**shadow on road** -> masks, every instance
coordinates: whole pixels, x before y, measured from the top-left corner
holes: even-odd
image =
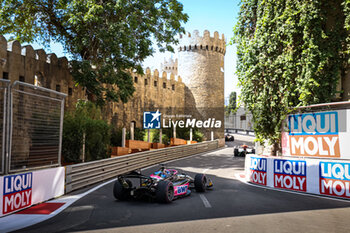
[[[133,226],[184,221],[230,217],[258,215],[273,213],[281,213],[310,210],[332,209],[337,208],[350,207],[350,203],[335,200],[323,199],[311,196],[306,196],[282,192],[246,185],[237,180],[233,179],[233,173],[238,170],[243,170],[244,158],[234,158],[230,152],[231,148],[217,151],[173,162],[167,165],[171,167],[182,167],[184,172],[190,175],[206,169],[208,175],[214,182],[213,190],[202,193],[210,204],[211,208],[206,208],[200,195],[194,191],[190,196],[176,200],[169,204],[163,204],[147,201],[116,201],[112,194],[113,184],[106,185],[81,199],[53,218],[17,232],[68,232],[96,230],[128,226]],[[145,174],[149,174],[157,168],[152,168],[145,171]]]

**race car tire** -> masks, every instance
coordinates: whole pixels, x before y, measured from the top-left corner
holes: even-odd
[[[196,174],[194,181],[195,190],[198,192],[205,192],[206,188],[206,184],[207,180],[205,174]]]
[[[174,187],[172,182],[168,181],[160,181],[157,186],[156,193],[156,201],[162,203],[169,203],[173,201],[174,197]]]
[[[239,151],[236,147],[234,150],[234,156],[237,157],[239,156]]]
[[[126,180],[127,185],[128,183],[129,188],[125,188],[122,183],[121,184],[119,180],[117,180],[114,185],[113,192],[115,198],[119,200],[127,200],[130,196],[130,190],[132,187],[132,182],[130,180]]]

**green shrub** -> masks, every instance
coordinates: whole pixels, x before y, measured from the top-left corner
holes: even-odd
[[[82,154],[83,142],[83,138],[85,133],[85,161],[92,161],[109,157],[108,149],[111,139],[111,128],[106,121],[102,120],[100,109],[96,105],[91,102],[85,102],[81,101],[76,104],[76,109],[72,112],[65,114],[63,127],[62,150],[63,162],[81,162],[80,155]]]

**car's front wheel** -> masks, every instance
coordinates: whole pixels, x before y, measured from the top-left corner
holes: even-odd
[[[205,174],[196,174],[194,181],[195,189],[198,192],[205,192],[206,188],[207,179],[206,178]]]

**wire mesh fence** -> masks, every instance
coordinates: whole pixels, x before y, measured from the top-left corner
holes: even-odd
[[[10,142],[9,149],[10,154],[9,163],[9,172],[28,169],[36,167],[40,167],[60,165],[62,124],[64,107],[64,94],[44,88],[38,87],[28,84],[19,82],[15,82],[11,87],[10,118],[10,133],[9,138]]]
[[[7,109],[7,98],[8,90],[10,82],[7,80],[0,80],[0,131],[0,159],[0,174],[3,174],[5,170],[5,160],[6,156],[5,151],[5,147],[6,139],[5,141],[6,135],[6,121],[7,113],[6,115]]]

